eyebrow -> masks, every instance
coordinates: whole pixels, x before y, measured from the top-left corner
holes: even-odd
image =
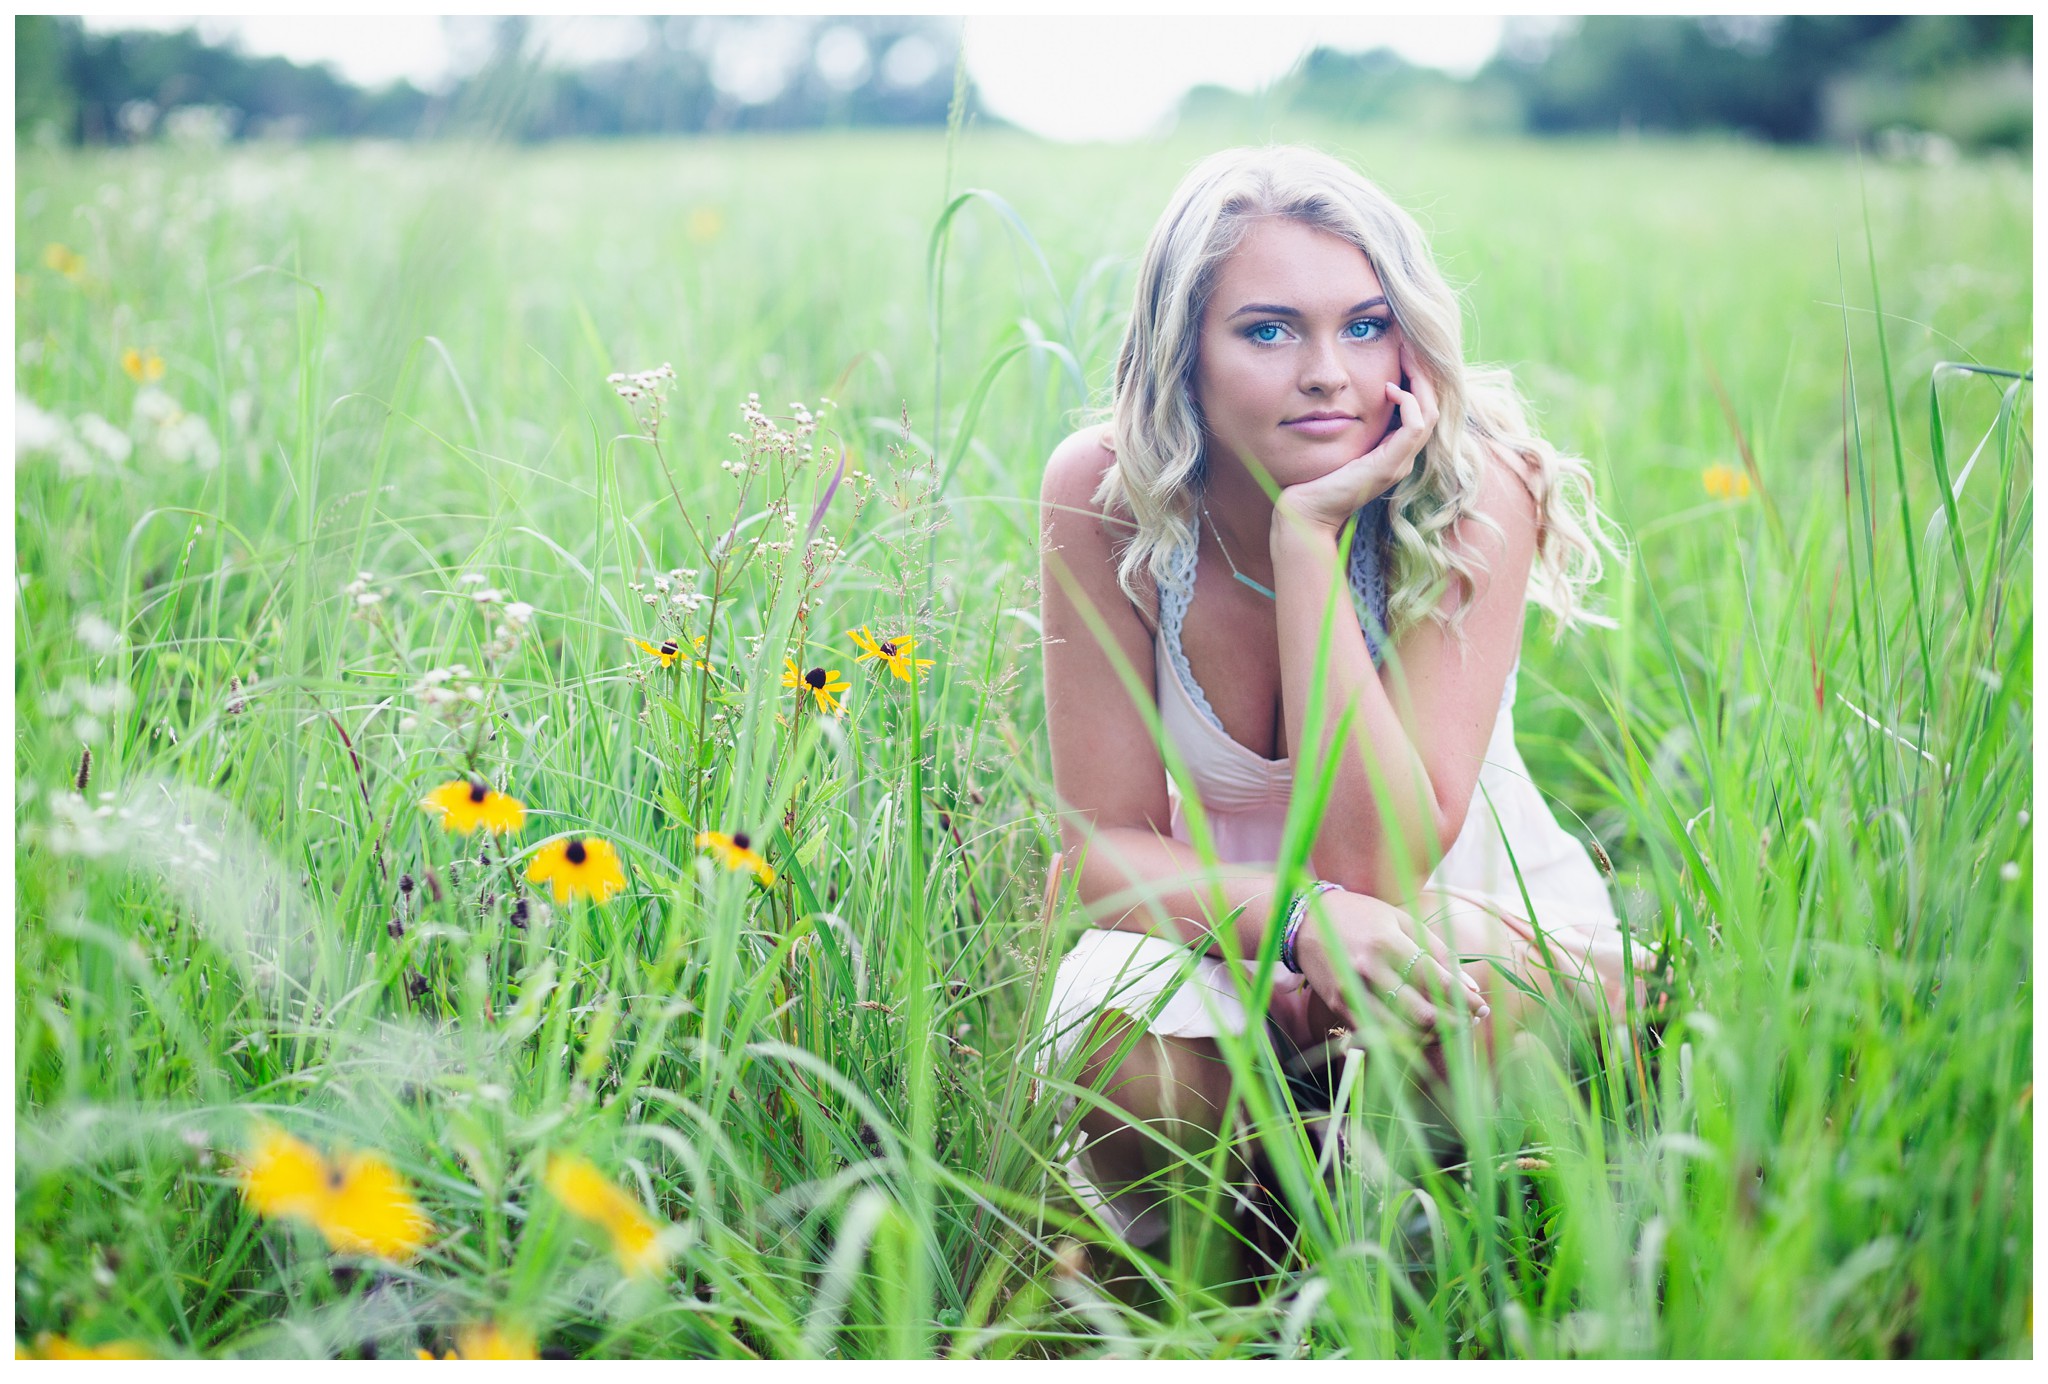
[[[1297,309],[1283,305],[1254,303],[1245,305],[1231,314],[1229,320],[1248,314],[1299,318],[1304,315]],[[1351,316],[1376,308],[1389,306],[1385,296],[1377,296],[1352,306],[1344,315]]]

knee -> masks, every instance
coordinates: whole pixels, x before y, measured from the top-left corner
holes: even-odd
[[[1083,1123],[1097,1139],[1135,1122],[1145,1122],[1183,1146],[1213,1141],[1221,1133],[1231,1087],[1229,1068],[1212,1039],[1171,1038],[1143,1032],[1138,1022],[1122,1014],[1106,1013],[1103,1036],[1091,1051],[1081,1074],[1083,1085],[1100,1092],[1115,1111],[1096,1109],[1083,1116]]]

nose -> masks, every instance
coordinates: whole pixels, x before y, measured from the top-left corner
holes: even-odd
[[[1311,338],[1306,344],[1301,359],[1299,386],[1303,393],[1315,395],[1335,395],[1349,382],[1334,341],[1319,336]]]

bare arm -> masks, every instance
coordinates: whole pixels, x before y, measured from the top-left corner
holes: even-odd
[[[1509,669],[1516,655],[1536,534],[1535,502],[1502,461],[1488,456],[1477,510],[1500,527],[1498,534],[1470,515],[1453,528],[1449,541],[1482,562],[1464,624],[1463,641],[1428,620],[1408,632],[1378,672],[1350,610],[1338,539],[1343,519],[1403,475],[1435,422],[1434,391],[1417,372],[1413,394],[1401,393],[1402,427],[1366,457],[1307,486],[1290,487],[1276,504],[1270,542],[1275,575],[1284,714],[1289,749],[1305,782],[1336,748],[1333,732],[1347,707],[1354,717],[1313,851],[1320,873],[1349,889],[1391,900],[1405,899],[1427,876],[1464,826]],[[1334,602],[1333,636],[1322,688],[1324,714],[1315,743],[1304,744],[1307,713],[1325,615]]]
[[[1272,873],[1249,870],[1203,871],[1193,850],[1171,837],[1166,771],[1146,708],[1157,706],[1152,637],[1143,617],[1115,580],[1116,523],[1095,504],[1092,495],[1113,458],[1093,430],[1068,438],[1049,462],[1042,492],[1042,580],[1047,714],[1064,849],[1079,862],[1078,891],[1098,925],[1165,935],[1221,955],[1215,930],[1239,909],[1240,946],[1255,951],[1271,910]]]

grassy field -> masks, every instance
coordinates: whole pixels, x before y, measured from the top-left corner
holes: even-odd
[[[1066,150],[971,128],[955,145],[930,133],[536,148],[380,147],[20,154],[16,214],[15,1335],[24,1346],[262,1357],[512,1351],[719,1357],[2031,1355],[2031,384],[1938,363],[2032,370],[2029,165],[1899,166],[1717,143],[1447,144],[1358,129],[1184,130],[1160,146]],[[1669,961],[1667,1010],[1616,1034],[1560,1012],[1551,1035],[1489,1068],[1452,1043],[1453,1097],[1423,1109],[1386,1060],[1359,1067],[1338,1111],[1379,1164],[1319,1169],[1268,1061],[1234,1050],[1248,1112],[1299,1223],[1270,1273],[1220,1289],[1198,1267],[1231,1227],[1206,1166],[1189,1166],[1176,1253],[1112,1294],[1103,1231],[1065,1195],[1052,1132],[1063,1081],[1030,1081],[1027,1032],[1076,919],[1044,897],[1054,829],[1038,670],[1034,497],[1042,458],[1105,388],[1135,254],[1179,173],[1208,149],[1273,133],[1348,154],[1420,216],[1469,304],[1470,354],[1514,366],[1553,439],[1594,459],[1604,503],[1633,545],[1600,594],[1615,629],[1527,642],[1517,711],[1523,754],[1563,820],[1612,861],[1617,902]],[[452,836],[422,798],[473,773],[526,807],[517,832]],[[916,635],[921,681],[856,658],[856,628]],[[607,901],[561,900],[528,872],[596,884],[609,846],[624,883]],[[671,364],[658,412],[606,380]],[[787,668],[844,676],[840,717]],[[698,833],[745,834],[761,861],[698,845]]]

